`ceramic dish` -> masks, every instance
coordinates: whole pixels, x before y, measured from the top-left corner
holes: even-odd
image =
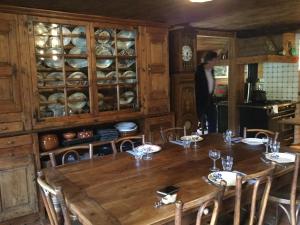
[[[102,44],[103,43],[109,43],[111,41],[112,33],[113,33],[111,29],[99,29],[95,31],[95,37],[97,38],[97,42]]]
[[[40,110],[41,111],[45,111],[46,107],[45,104],[47,103],[47,99],[44,95],[40,94],[39,97],[40,108],[39,106]]]
[[[42,73],[37,73],[37,79],[38,87],[43,87],[44,85],[44,78]]]
[[[213,172],[208,175],[208,179],[212,182],[218,185],[220,185],[222,180],[226,181],[227,186],[235,186],[236,184],[236,178],[237,174],[236,172],[224,171],[221,171],[217,172]]]
[[[55,93],[53,94],[48,97],[48,102],[52,104],[50,104],[49,103],[48,108],[53,109],[54,109],[58,107],[64,107],[65,98],[64,97],[64,93]]]
[[[106,68],[110,67],[114,60],[112,59],[100,59],[102,60],[97,60],[96,63],[96,67],[100,68],[104,69],[102,68]]]
[[[146,147],[150,148],[150,149],[149,153],[153,153],[161,151],[161,147],[157,145],[153,145],[145,144],[143,145],[139,145],[141,146],[136,147],[137,151],[141,151]]]
[[[75,27],[72,32],[72,35],[79,35],[79,37],[73,37],[72,40],[72,44],[73,44],[78,47],[86,47],[86,34],[85,27],[79,26],[77,27]]]
[[[117,41],[117,48],[120,49],[130,49],[133,45],[134,47],[135,42],[133,41]]]
[[[136,123],[132,122],[120,122],[116,124],[115,123],[114,127],[119,128],[133,129],[133,128],[137,127]]]
[[[190,135],[186,136],[182,136],[181,139],[183,141],[187,140],[193,142],[198,142],[204,140],[203,137],[196,135]]]
[[[116,72],[114,71],[109,72],[111,73],[106,74],[106,80],[107,78],[106,83],[114,83],[116,80]],[[120,73],[118,73],[118,76],[120,76]]]
[[[68,105],[71,109],[77,111],[75,110],[80,110],[85,106],[87,102],[87,98],[86,95],[80,92],[75,92],[77,93],[74,93],[68,97]]]
[[[73,79],[69,81],[67,81],[68,86],[69,85],[87,85],[88,83],[88,79],[86,75],[84,73],[80,72],[75,72],[71,74],[70,74],[67,79]],[[78,81],[75,80],[78,79]]]
[[[133,71],[127,71],[123,73],[122,76],[122,77],[126,78],[125,81],[125,83],[136,83],[136,73]]]
[[[83,68],[88,66],[88,62],[87,59],[75,59],[71,58],[73,59],[67,59],[68,64],[72,67],[75,68]],[[69,52],[69,54],[77,54],[75,55],[86,54],[87,52],[87,51],[86,47],[76,47],[72,48]]]
[[[256,138],[245,138],[240,141],[242,142],[249,145],[260,145],[265,143],[264,139]]]
[[[97,77],[98,81],[97,79],[97,84],[102,84],[106,83],[106,79],[104,78],[106,78],[106,74],[105,73],[101,71],[97,71],[96,75],[97,73]]]
[[[53,72],[49,74],[46,77],[45,87],[46,86],[52,86],[50,87],[62,86],[64,85],[63,76],[64,76],[62,72]]]
[[[98,105],[99,107],[103,105],[104,103],[104,95],[102,93],[98,93]]]
[[[48,35],[49,33],[49,32],[44,23],[38,23],[34,25],[34,34],[37,35]]]
[[[125,105],[130,103],[134,100],[135,96],[135,93],[132,91],[128,91],[124,92],[124,93],[120,95],[120,105]]]
[[[44,52],[48,55],[50,55],[55,54],[50,58],[45,58],[45,63],[48,67],[52,68],[56,68],[57,69],[62,68],[63,64],[63,61],[60,55],[56,55],[58,54],[62,54],[63,52],[61,48],[51,48]]]
[[[118,66],[119,68],[123,69],[128,68],[135,63],[135,60],[133,59],[127,59],[125,60],[120,60]]]
[[[117,37],[122,38],[135,38],[136,36],[136,31],[121,30],[117,35]]]
[[[59,27],[55,27],[57,28],[53,28],[50,30],[50,34],[53,35],[53,36],[49,38],[49,46],[54,47],[59,47],[61,46],[60,35],[60,29]],[[71,40],[71,33],[69,29],[63,26],[61,28],[62,29],[62,33],[64,37],[63,38],[63,45],[65,46],[69,44],[70,44]]]
[[[95,49],[96,51],[96,55],[99,56],[112,56],[114,53],[114,48],[113,48],[109,45],[97,45]]]
[[[129,49],[122,49],[119,53],[119,55],[124,56],[134,56],[135,54],[135,50],[131,48]]]
[[[284,152],[286,153],[278,153],[272,154],[274,153],[269,153],[265,155],[266,159],[279,163],[291,163],[295,162],[295,154]]]

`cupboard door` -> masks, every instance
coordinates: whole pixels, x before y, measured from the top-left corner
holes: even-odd
[[[36,194],[35,177],[34,164],[32,155],[26,155],[28,156],[13,157],[1,158],[0,161],[0,204],[0,222],[11,219],[37,212],[37,199]]]
[[[19,53],[18,51],[17,28],[17,17],[13,15],[5,14],[0,14],[0,106],[0,114],[13,113],[21,112],[20,92],[20,77],[18,73],[18,65],[19,67],[18,58]],[[21,117],[22,116],[18,114],[14,114],[13,117]],[[6,121],[0,121],[1,123]]]
[[[157,114],[162,113],[169,112],[169,82],[168,59],[168,41],[167,43],[168,34],[166,29],[162,28],[146,27],[146,40],[147,72],[148,77],[147,86],[147,91],[146,110],[148,114]]]
[[[163,144],[163,141],[160,133],[161,129],[171,128],[174,127],[174,116],[173,114],[170,114],[162,116],[146,118],[145,121],[144,128],[145,130],[144,131],[146,140],[151,140],[152,143],[160,145]]]
[[[188,134],[196,130],[198,126],[198,117],[196,111],[195,94],[194,73],[188,73],[184,74],[173,74],[171,79],[172,87],[172,109],[175,113],[175,123],[177,127],[181,127],[185,126]]]

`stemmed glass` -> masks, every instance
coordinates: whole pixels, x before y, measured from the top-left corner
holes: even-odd
[[[151,147],[152,144],[149,142],[145,142],[144,146],[143,147],[144,154],[145,154],[143,158],[145,160],[152,160],[153,155]]]
[[[209,170],[213,172],[215,171],[219,171],[219,170],[216,166],[216,160],[220,159],[220,151],[216,150],[209,150],[209,158],[213,160],[213,167]]]
[[[274,141],[271,148],[272,153],[272,157],[276,157],[276,153],[278,153],[280,149],[280,142]]]
[[[197,148],[198,144],[197,146],[197,142],[199,138],[199,136],[197,132],[192,132],[191,135],[191,140],[194,144],[193,147],[196,148]]]

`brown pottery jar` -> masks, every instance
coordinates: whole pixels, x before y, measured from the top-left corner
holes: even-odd
[[[59,141],[57,135],[53,134],[47,134],[40,137],[40,145],[43,151],[49,151],[54,149],[58,147],[59,145]]]

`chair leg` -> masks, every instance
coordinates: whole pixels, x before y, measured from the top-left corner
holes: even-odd
[[[278,225],[278,221],[279,211],[279,206],[280,205],[276,204],[276,208],[275,217],[275,224],[273,225]]]

